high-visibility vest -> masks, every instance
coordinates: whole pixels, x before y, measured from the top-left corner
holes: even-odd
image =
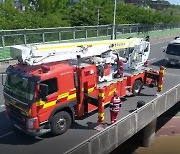
[[[114,112],[119,112],[121,105],[121,99],[118,97],[113,97],[110,103],[110,110]]]

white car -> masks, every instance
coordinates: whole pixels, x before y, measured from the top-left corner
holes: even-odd
[[[180,65],[180,37],[176,37],[174,40],[169,43],[167,47],[164,51],[166,55],[165,56],[167,60],[167,64],[176,65]]]

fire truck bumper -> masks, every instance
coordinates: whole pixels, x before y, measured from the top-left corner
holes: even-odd
[[[14,121],[11,120],[12,123],[15,128],[28,135],[31,136],[35,137],[36,136],[40,136],[51,131],[52,130],[48,129],[40,128],[39,130],[35,130],[25,129],[24,126],[20,125],[16,122],[13,120]]]

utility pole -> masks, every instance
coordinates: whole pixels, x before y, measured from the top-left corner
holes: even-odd
[[[113,27],[112,32],[112,40],[116,39],[115,38],[115,26],[116,22],[115,24],[116,12],[116,8],[117,0],[114,0],[114,7],[113,20],[113,24],[112,29]]]
[[[100,13],[99,15],[100,11],[98,7],[97,21],[97,26],[99,26],[99,17]]]

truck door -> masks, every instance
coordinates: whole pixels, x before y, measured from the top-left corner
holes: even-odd
[[[48,95],[46,96],[46,100],[42,101],[39,102],[37,106],[38,106],[37,110],[40,122],[42,122],[46,120],[47,120],[48,115],[50,114],[51,108],[55,106],[57,102],[57,97],[59,92],[58,91],[58,81],[56,77],[51,77],[53,78],[46,79],[41,82],[41,84],[46,84],[48,87]]]

